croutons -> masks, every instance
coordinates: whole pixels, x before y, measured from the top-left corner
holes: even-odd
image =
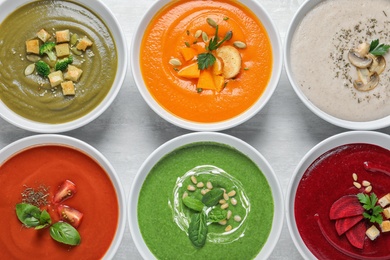
[[[62,82],[61,84],[63,95],[75,95],[75,90],[74,85],[72,81],[64,81],[66,82]]]
[[[29,53],[35,54],[39,55],[39,40],[37,39],[34,39],[26,41],[26,52]]]
[[[61,43],[63,44],[59,44],[55,46],[56,52],[56,56],[59,57],[69,56],[70,52],[69,45],[68,43]]]
[[[384,215],[386,219],[390,219],[390,207],[388,207],[384,209],[383,212]]]
[[[61,71],[57,71],[50,73],[48,76],[49,81],[52,87],[54,87],[60,85],[64,80],[63,75]]]
[[[375,240],[380,234],[380,232],[375,225],[372,225],[369,229],[368,228],[366,232],[367,238],[368,236],[371,240]]]
[[[378,200],[378,202],[383,208],[390,204],[390,193],[388,193],[388,194],[382,197]]]
[[[37,33],[37,37],[44,42],[45,42],[50,39],[51,36],[46,30],[42,29]]]
[[[238,50],[232,46],[227,45],[221,47],[216,50],[216,55],[220,58],[222,59],[223,65],[223,76],[227,79],[233,78],[237,76],[240,71],[241,67],[241,56]]]
[[[390,220],[384,220],[386,221],[382,221],[381,225],[380,223],[381,231],[384,232],[389,232],[390,230]]]
[[[90,40],[86,37],[86,36],[82,38],[77,45],[76,48],[79,50],[85,51],[89,46],[92,46],[93,42]]]
[[[66,30],[58,31],[57,30],[55,35],[56,39],[56,42],[59,43],[69,42],[70,40],[70,33],[68,29]]]
[[[71,65],[68,65],[68,68],[66,73],[65,71],[64,77],[66,80],[70,80],[74,82],[77,82],[81,76],[83,71],[75,66]]]

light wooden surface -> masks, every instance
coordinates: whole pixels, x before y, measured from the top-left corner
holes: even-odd
[[[118,96],[109,109],[98,118],[89,124],[79,129],[64,134],[80,139],[90,144],[103,153],[115,168],[121,180],[127,196],[138,169],[146,158],[159,146],[172,138],[188,133],[189,131],[181,129],[163,120],[151,110],[143,100],[136,87],[129,67],[126,79]],[[331,125],[319,118],[306,108],[297,97],[289,83],[284,69],[279,84],[272,98],[262,111],[250,120],[239,126],[222,132],[239,138],[247,142],[257,149],[271,164],[279,179],[284,193],[286,192],[289,181],[295,167],[306,152],[316,144],[326,138],[348,130]],[[102,0],[114,13],[122,27],[129,45],[137,24],[146,11],[156,0]],[[279,31],[283,43],[290,22],[294,14],[304,0],[257,0],[269,12]],[[296,249],[289,234],[286,224],[285,224],[279,241],[270,259],[301,259],[300,255]],[[36,134],[17,128],[0,118],[0,148],[21,138]],[[132,239],[127,225],[121,245],[114,259],[141,259]],[[386,128],[378,131],[390,134],[390,129]]]

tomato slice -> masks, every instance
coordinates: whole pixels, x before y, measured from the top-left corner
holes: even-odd
[[[75,209],[65,205],[59,205],[57,209],[58,213],[59,214],[61,219],[69,223],[74,227],[76,228],[79,226],[83,216],[83,213]]]
[[[73,182],[69,180],[65,180],[61,185],[58,190],[54,197],[53,202],[56,204],[64,201],[67,199],[71,198],[76,192],[76,186]]]

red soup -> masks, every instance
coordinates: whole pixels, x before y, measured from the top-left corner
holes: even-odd
[[[386,202],[381,204],[375,201],[375,197],[379,199],[390,195],[390,151],[378,146],[367,144],[350,144],[335,148],[325,153],[314,161],[304,174],[297,189],[294,207],[296,224],[302,238],[309,250],[319,259],[390,259],[390,232],[382,230],[382,224],[389,225],[389,215],[379,211],[385,210],[390,213],[390,205]],[[373,206],[366,209],[362,206],[367,206],[368,201],[373,202]],[[381,219],[381,225],[375,220]],[[371,230],[366,234],[367,229]]]
[[[117,228],[119,209],[115,189],[106,172],[95,160],[82,152],[65,146],[57,145],[45,145],[29,148],[11,157],[0,166],[0,216],[0,242],[1,246],[0,253],[0,259],[97,259],[102,258],[112,243]],[[33,198],[32,194],[46,194],[39,199],[46,199],[46,203],[41,203],[39,208],[49,213],[53,224],[59,221],[63,221],[58,211],[59,205],[65,205],[82,213],[83,217],[77,229],[81,238],[81,243],[76,246],[72,246],[60,243],[52,239],[49,227],[38,230],[25,227],[17,218],[15,207],[24,200]],[[55,195],[67,179],[76,185],[74,196],[59,203],[53,203]]]

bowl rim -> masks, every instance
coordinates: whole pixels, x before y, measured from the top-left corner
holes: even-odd
[[[128,48],[124,33],[116,17],[106,4],[99,0],[92,1],[86,0],[70,0],[74,3],[82,6],[94,12],[99,18],[103,20],[106,25],[109,29],[115,41],[116,48],[118,53],[118,59],[117,70],[114,81],[109,91],[102,101],[92,110],[87,114],[68,122],[53,124],[35,121],[21,116],[10,109],[0,100],[0,117],[11,124],[22,129],[38,133],[59,133],[73,130],[86,125],[101,115],[112,104],[119,92],[126,76],[128,64]],[[13,12],[22,6],[35,1],[33,0],[22,0],[20,1],[0,1],[0,9],[3,10],[4,5]],[[8,16],[8,14],[2,19],[0,22]]]
[[[112,259],[115,255],[121,243],[125,229],[127,220],[126,199],[124,191],[119,177],[114,168],[105,156],[95,148],[82,140],[63,135],[53,134],[41,134],[37,135],[34,135],[22,138],[11,143],[0,149],[0,166],[18,153],[31,148],[39,146],[56,145],[68,147],[82,152],[86,154],[103,168],[109,177],[115,189],[117,196],[119,213],[118,214],[117,228],[113,239],[103,258],[106,259]]]
[[[128,197],[128,221],[131,235],[138,251],[144,259],[155,259],[155,257],[148,248],[142,237],[138,224],[137,208],[140,191],[145,180],[152,167],[167,154],[179,148],[188,144],[200,142],[212,142],[225,144],[232,147],[245,155],[255,163],[262,172],[266,179],[270,187],[274,201],[274,214],[271,228],[266,242],[255,259],[265,259],[269,257],[273,251],[279,239],[282,230],[284,219],[284,205],[283,201],[284,197],[279,181],[271,166],[262,154],[252,146],[240,139],[226,134],[215,132],[195,132],[179,136],[166,142],[153,151],[142,164],[137,173],[132,184]]]
[[[284,46],[284,65],[287,76],[291,86],[296,94],[304,105],[311,111],[316,115],[329,123],[346,129],[355,130],[375,130],[383,128],[390,126],[390,115],[379,119],[368,121],[351,121],[338,118],[325,112],[320,109],[307,98],[296,82],[292,71],[291,66],[290,48],[293,37],[297,28],[306,15],[308,13],[319,3],[323,2],[323,0],[306,0],[299,8],[294,15],[290,23],[288,28]]]
[[[296,191],[299,185],[301,178],[308,167],[320,156],[326,152],[336,147],[347,144],[358,143],[364,143],[376,145],[390,149],[390,136],[384,133],[372,131],[347,131],[329,137],[323,140],[310,149],[302,158],[295,168],[290,180],[286,193],[285,201],[286,221],[290,235],[298,251],[304,259],[316,259],[316,258],[307,247],[300,235],[295,222],[295,217],[294,208]]]
[[[245,122],[261,111],[271,98],[280,80],[283,64],[283,59],[282,44],[278,30],[266,9],[258,1],[252,0],[241,0],[240,4],[245,6],[252,11],[261,22],[267,32],[272,46],[273,60],[273,67],[271,76],[266,88],[259,98],[250,108],[238,115],[232,118],[227,120],[209,123],[204,123],[192,121],[181,118],[166,110],[157,102],[149,92],[144,82],[139,64],[140,56],[140,42],[144,35],[144,31],[150,21],[156,14],[159,10],[169,4],[172,0],[161,0],[155,2],[144,14],[136,27],[131,43],[130,58],[131,70],[135,84],[144,100],[153,111],[162,118],[172,124],[184,129],[195,131],[219,131],[232,128]],[[255,12],[255,10],[260,13],[260,17]]]

